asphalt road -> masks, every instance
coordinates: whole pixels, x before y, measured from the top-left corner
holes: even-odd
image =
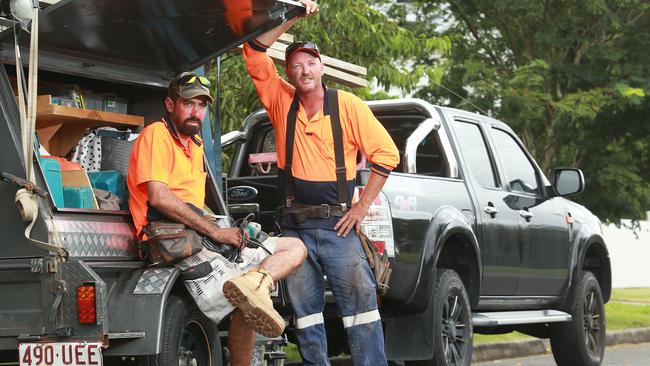
[[[603,366],[650,366],[650,343],[643,343],[634,345],[620,345],[606,348]],[[555,363],[550,352],[548,355],[493,361],[475,364],[472,366],[554,366]]]

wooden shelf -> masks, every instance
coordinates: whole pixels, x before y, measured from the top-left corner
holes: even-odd
[[[77,108],[51,104],[51,95],[40,95],[37,101],[36,129],[38,133],[40,142],[52,155],[65,156],[78,142],[88,128],[102,127],[129,128],[134,130],[139,126],[144,124],[144,117],[117,113]]]

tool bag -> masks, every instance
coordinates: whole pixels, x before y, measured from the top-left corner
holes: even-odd
[[[152,266],[168,266],[197,253],[203,249],[202,240],[201,236],[191,229],[180,223],[165,221],[155,221],[148,224],[145,229],[147,239],[149,258]]]
[[[286,139],[285,179],[284,183],[285,193],[285,206],[279,209],[280,214],[293,214],[296,221],[300,222],[307,218],[323,218],[322,211],[327,210],[327,216],[343,216],[350,205],[348,197],[348,187],[346,181],[346,170],[344,158],[343,139],[338,104],[338,94],[336,89],[327,87],[327,109],[329,109],[333,137],[336,168],[337,192],[340,207],[327,205],[311,206],[301,205],[293,203],[293,178],[291,170],[296,121],[299,102],[297,94],[294,98],[287,116]],[[375,279],[377,291],[380,295],[384,295],[388,290],[391,271],[386,251],[379,255],[378,246],[361,231],[358,235],[367,257],[369,265],[373,272]],[[336,214],[331,213],[333,207],[337,207]]]
[[[365,253],[367,257],[370,267],[373,271],[377,288],[377,292],[381,295],[385,295],[389,289],[389,285],[388,285],[392,271],[388,257],[385,251],[381,254],[379,253],[377,245],[371,240],[361,231],[358,234],[358,235]]]

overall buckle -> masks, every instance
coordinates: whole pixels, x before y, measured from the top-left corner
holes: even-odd
[[[325,208],[326,210],[326,216],[322,218],[330,218],[331,216],[331,209],[330,205],[326,204],[320,204],[321,208]]]

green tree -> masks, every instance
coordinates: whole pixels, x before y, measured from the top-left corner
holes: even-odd
[[[649,102],[645,95],[650,89],[650,57],[647,50],[650,45],[650,4],[641,0],[584,0],[576,1],[554,0],[432,1],[417,0],[395,2],[388,12],[405,28],[434,37],[447,36],[453,40],[449,56],[439,60],[430,57],[420,58],[419,63],[441,62],[444,73],[439,84],[435,79],[427,86],[417,91],[416,95],[433,102],[469,110],[481,110],[509,124],[519,135],[550,178],[554,167],[573,166],[583,169],[587,182],[586,192],[577,198],[602,218],[615,223],[624,218],[644,219],[650,207],[650,139]]]
[[[403,28],[363,0],[324,0],[320,2],[321,12],[315,16],[298,22],[289,32],[298,40],[310,40],[318,44],[322,52],[329,56],[366,67],[368,71],[368,79],[384,90],[374,93],[368,88],[349,89],[340,85],[333,86],[351,91],[365,100],[379,96],[387,98],[386,92],[393,86],[407,91],[414,89],[421,77],[439,66],[422,64],[411,66],[411,61],[435,53],[444,53],[450,48],[450,40],[445,37],[421,36]],[[239,129],[246,116],[261,107],[240,55],[232,52],[222,57],[220,74],[218,85],[221,104],[221,124],[223,132]],[[211,79],[216,80],[216,68],[212,68]],[[283,67],[278,67],[281,73]]]

